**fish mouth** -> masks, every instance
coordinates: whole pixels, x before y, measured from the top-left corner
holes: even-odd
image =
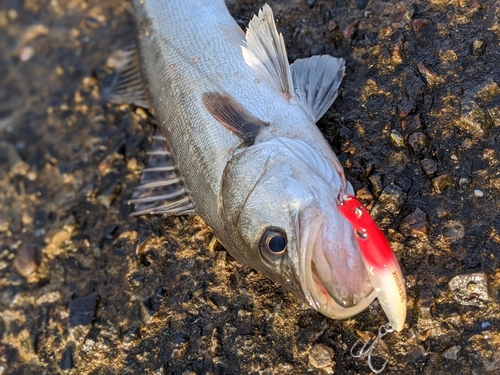
[[[323,314],[331,318],[340,319],[347,318],[356,315],[366,309],[378,295],[372,286],[355,241],[351,242],[349,250],[333,244],[328,234],[330,229],[320,210],[308,209],[308,213],[298,213],[295,217],[295,230],[300,260],[300,281],[303,293],[311,306]],[[346,235],[352,234],[352,228],[345,226]],[[350,258],[347,262],[345,255],[350,252]]]

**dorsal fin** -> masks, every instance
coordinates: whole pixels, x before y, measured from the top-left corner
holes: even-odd
[[[337,96],[339,87],[343,77],[345,69],[345,60],[327,55],[321,56],[313,56],[309,58],[296,60],[291,66],[292,77],[296,95],[301,106],[308,114],[315,123],[320,119],[333,103]]]
[[[143,81],[140,71],[140,65],[137,47],[134,43],[123,49],[114,52],[107,61],[114,65],[115,73],[112,83],[102,91],[101,98],[113,104],[134,104],[140,107],[151,109],[147,99]]]
[[[177,215],[194,214],[194,205],[187,192],[182,185],[181,181],[177,174],[166,139],[157,131],[153,137],[153,141],[149,152],[150,158],[146,167],[141,176],[140,184],[136,189],[129,204],[134,204],[134,211],[131,216],[137,216],[145,214],[173,214]]]
[[[243,55],[245,62],[261,75],[274,84],[288,101],[293,96],[293,87],[291,73],[284,42],[282,34],[278,34],[274,20],[271,8],[266,4],[250,22],[246,34],[246,46],[242,46]]]

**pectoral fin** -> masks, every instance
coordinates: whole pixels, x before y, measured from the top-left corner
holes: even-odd
[[[291,66],[291,71],[295,93],[301,106],[308,114],[315,123],[320,119],[333,103],[337,96],[339,87],[343,77],[345,69],[345,60],[326,55],[320,56],[313,56],[309,58],[296,60]]]
[[[266,4],[250,22],[246,34],[246,46],[242,46],[243,57],[246,63],[262,76],[274,84],[287,100],[293,96],[293,90],[292,77],[282,34],[278,34],[274,20],[271,8]]]
[[[205,107],[214,118],[229,131],[238,136],[248,145],[254,144],[256,138],[261,128],[267,126],[267,124],[251,114],[239,103],[228,94],[224,93],[209,92],[202,95],[202,101]]]

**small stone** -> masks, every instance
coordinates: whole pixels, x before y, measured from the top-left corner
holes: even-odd
[[[418,301],[418,305],[420,313],[421,318],[430,320],[432,319],[431,310],[433,304],[434,298],[433,294],[432,293],[429,289],[424,288],[420,293],[420,295]]]
[[[142,120],[144,120],[148,118],[148,114],[146,110],[145,109],[141,107],[137,107],[135,111],[135,114]]]
[[[382,180],[382,176],[380,175],[374,175],[370,177],[369,178],[369,179],[372,185],[375,194],[379,194],[382,191],[383,187]]]
[[[115,195],[111,193],[107,193],[105,194],[101,194],[96,197],[96,199],[101,205],[107,209],[109,209],[112,204],[115,200]]]
[[[366,188],[362,188],[357,191],[356,192],[356,196],[364,205],[368,205],[373,199],[374,198],[370,191]]]
[[[309,363],[314,367],[318,369],[326,367],[332,365],[332,360],[334,353],[333,349],[323,344],[316,344],[311,350],[309,354]]]
[[[401,36],[395,43],[392,51],[392,55],[393,59],[396,63],[400,63],[403,61],[404,45],[404,38]]]
[[[353,37],[358,28],[359,22],[359,21],[360,20],[356,19],[343,29],[342,32],[343,37],[347,40],[351,40]]]
[[[458,275],[452,278],[449,282],[449,286],[456,302],[462,305],[466,305],[483,306],[490,298],[489,294],[487,276],[484,272],[479,272],[470,274]]]
[[[426,79],[427,83],[432,84],[441,82],[443,80],[438,76],[439,75],[429,68],[422,62],[421,62],[417,64],[417,69],[422,76]]]
[[[426,175],[430,176],[437,172],[437,162],[429,158],[424,158],[426,159],[421,160],[421,164],[422,168]]]
[[[449,214],[447,210],[443,207],[437,207],[436,210],[436,214],[438,217],[439,218],[443,218],[447,216]]]
[[[455,345],[445,350],[442,355],[445,358],[453,360],[457,360],[459,351],[460,351],[461,347],[460,345]]]
[[[471,182],[469,178],[465,177],[460,177],[458,184],[458,189],[460,192],[464,192],[469,186]]]
[[[443,226],[443,234],[450,243],[455,243],[459,241],[464,238],[465,234],[465,229],[463,224],[458,221],[454,220],[451,220]]]
[[[390,140],[393,145],[397,147],[403,147],[404,145],[404,140],[403,136],[396,130],[394,128],[391,132],[390,136]]]
[[[352,137],[354,133],[351,129],[345,126],[342,126],[339,131],[339,133],[340,137],[345,138],[347,139]]]
[[[430,20],[428,19],[414,19],[412,23],[412,27],[413,31],[417,34],[419,34],[422,28],[430,22]]]
[[[415,153],[419,153],[423,151],[425,147],[428,142],[428,140],[426,136],[423,132],[414,132],[409,136],[408,141],[409,144],[412,149]]]
[[[484,41],[480,39],[474,39],[471,43],[469,48],[470,52],[471,55],[475,56],[479,56],[483,55],[485,51],[486,45]]]
[[[401,124],[402,128],[405,132],[410,133],[420,130],[422,130],[425,128],[424,123],[424,121],[421,114],[419,114],[409,119],[411,120],[402,120]]]
[[[325,46],[321,44],[313,44],[311,48],[311,56],[320,55],[325,54]]]
[[[97,293],[92,293],[87,296],[75,299],[71,301],[69,307],[70,311],[69,318],[69,323],[71,327],[79,325],[85,326],[92,323],[94,318],[97,306]]]
[[[22,48],[21,49],[19,55],[19,59],[24,62],[28,61],[34,57],[35,53],[35,51],[33,47],[31,46],[26,46]]]
[[[13,264],[16,269],[22,276],[27,277],[31,274],[38,268],[39,262],[39,256],[38,251],[36,245],[29,243],[25,243],[20,246],[17,250],[14,260]]]
[[[475,189],[474,191],[474,195],[477,197],[483,197],[484,195],[483,191],[479,190],[480,189]]]
[[[139,163],[137,159],[136,158],[132,158],[127,161],[127,168],[129,171],[133,171],[133,172],[138,170],[139,168]]]
[[[337,29],[338,29],[339,25],[337,20],[333,19],[329,21],[327,27],[328,31],[333,31]]]
[[[493,160],[495,156],[495,150],[492,148],[487,148],[483,149],[483,159],[488,160]]]
[[[406,195],[401,188],[393,183],[391,183],[383,189],[378,201],[372,209],[371,214],[380,225],[380,226],[385,227],[389,226],[393,221],[395,216],[397,216],[406,198]]]
[[[69,346],[64,352],[60,361],[59,364],[60,369],[64,372],[68,372],[74,366],[73,357],[73,346]]]
[[[416,208],[416,210],[405,218],[403,220],[399,228],[402,233],[407,237],[424,238],[427,236],[429,228],[428,221],[428,217],[426,213],[419,208]]]
[[[440,176],[436,177],[432,180],[432,185],[434,190],[437,194],[441,194],[442,192],[448,188],[453,186],[453,180],[451,176],[447,174],[445,174]]]

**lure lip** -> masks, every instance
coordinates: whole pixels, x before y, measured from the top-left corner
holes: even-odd
[[[393,252],[387,239],[376,223],[371,217],[369,213],[357,198],[351,195],[347,195],[343,197],[339,210],[341,214],[353,227],[363,260],[368,270],[371,283],[376,291],[378,299],[391,324],[396,331],[402,331],[406,317],[406,292],[404,280],[398,261]]]

